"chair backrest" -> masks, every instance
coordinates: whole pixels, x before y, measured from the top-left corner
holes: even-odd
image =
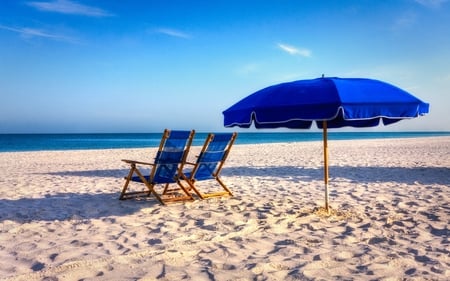
[[[171,131],[166,129],[163,134],[161,141],[154,163],[154,167],[151,172],[150,179],[153,183],[174,183],[182,169],[194,137],[195,131],[177,131],[173,130]]]
[[[194,168],[190,174],[190,179],[201,180],[212,179],[217,177],[221,171],[222,167],[237,136],[237,133],[221,133],[219,134],[209,134],[201,151],[197,159],[196,164]]]

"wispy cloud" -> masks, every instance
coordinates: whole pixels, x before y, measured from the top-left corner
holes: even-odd
[[[413,12],[409,11],[407,11],[402,14],[399,15],[395,20],[393,25],[393,29],[395,30],[407,28],[413,26],[417,21],[417,14]]]
[[[313,54],[312,53],[310,50],[302,48],[298,48],[290,45],[279,43],[276,45],[282,50],[286,52],[291,55],[297,55],[305,57],[309,57]]]
[[[439,8],[445,3],[449,1],[450,0],[414,0],[419,4],[429,8]]]
[[[62,41],[72,43],[77,43],[78,41],[74,38],[62,35],[49,32],[44,30],[32,28],[24,27],[12,27],[1,25],[0,24],[0,29],[6,30],[17,33],[22,37],[25,38],[34,38],[36,37],[49,39],[57,41]]]
[[[259,63],[248,63],[244,65],[243,65],[238,68],[236,72],[241,75],[246,75],[257,72],[260,70],[261,66]]]
[[[28,2],[27,4],[41,11],[53,12],[67,14],[82,15],[86,16],[99,17],[103,17],[112,16],[112,14],[102,9],[77,3],[77,2],[69,0],[55,0],[53,1],[38,1]]]
[[[166,35],[168,36],[180,38],[187,39],[191,38],[191,35],[188,34],[178,30],[167,28],[157,28],[159,29],[154,29],[154,32]]]

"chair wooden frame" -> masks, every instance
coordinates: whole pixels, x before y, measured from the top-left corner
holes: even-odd
[[[188,131],[171,131],[165,128],[158,150],[157,154],[153,163],[124,159],[121,160],[131,166],[127,176],[119,199],[122,200],[139,197],[152,195],[163,205],[174,202],[187,201],[193,201],[195,197],[180,183],[180,177],[190,148],[192,143],[195,132],[194,130]],[[144,184],[147,190],[127,192],[130,182],[138,182]],[[176,136],[180,135],[178,139],[180,146],[171,146],[171,136]],[[138,168],[142,166],[146,166],[151,168],[149,176],[144,176],[143,172]],[[160,195],[154,188],[160,184],[164,185],[164,190]],[[169,184],[176,184],[177,188],[169,189]],[[134,174],[138,175],[133,177]]]
[[[198,154],[196,163],[188,162],[186,164],[194,166],[190,172],[184,172],[181,174],[182,178],[188,185],[188,189],[195,192],[196,195],[202,199],[225,196],[234,196],[231,191],[221,179],[220,176],[223,166],[236,139],[238,133],[234,132],[235,133],[229,133],[217,134],[217,135],[210,133],[207,137],[199,155]],[[225,191],[221,191],[205,193],[201,192],[196,184],[197,181],[204,181],[207,180],[216,180]],[[214,141],[215,138],[223,143],[218,146],[222,146],[222,149],[217,149],[217,145]],[[209,170],[210,174],[208,175],[204,174],[205,170]],[[199,177],[199,173],[203,173],[203,176]],[[220,158],[215,159],[217,155]]]

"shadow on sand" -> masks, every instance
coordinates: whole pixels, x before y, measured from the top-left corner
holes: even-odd
[[[396,182],[408,184],[435,184],[450,185],[450,168],[444,167],[373,167],[369,166],[365,167],[357,166],[329,166],[329,173],[330,179],[337,178],[342,178],[352,181],[364,183],[371,182]],[[234,176],[267,177],[300,179],[304,181],[321,180],[323,177],[323,168],[307,168],[295,166],[277,166],[257,167],[243,166],[241,167],[224,167],[221,175],[230,177]],[[121,179],[127,175],[129,169],[109,169],[105,170],[66,171],[59,172],[46,173],[52,175],[66,177],[72,176],[79,177],[108,177]]]
[[[162,206],[152,197],[122,201],[118,200],[120,189],[119,185],[116,193],[99,193],[95,194],[85,193],[59,193],[41,198],[0,199],[0,222],[7,220],[17,221],[22,223],[37,220],[45,221],[64,220],[97,219],[112,216],[124,216],[138,212],[143,208]],[[331,180],[341,178],[360,183],[377,182],[396,182],[413,185],[417,183],[428,185],[436,184],[450,186],[450,168],[442,167],[416,167],[412,168],[400,167],[367,167],[333,166],[329,168]],[[306,168],[294,166],[274,166],[272,167],[236,167],[224,168],[222,175],[228,177],[239,176],[285,178],[293,181],[298,180],[306,182],[323,179],[323,169]],[[121,179],[128,173],[128,169],[109,169],[107,170],[66,171],[47,173],[54,176],[69,177],[109,177]]]
[[[70,220],[77,221],[89,219],[100,219],[112,216],[126,216],[140,211],[141,209],[151,207],[162,207],[154,197],[147,197],[138,199],[118,200],[119,192],[115,193],[103,193],[99,194],[77,193],[60,193],[40,198],[23,198],[15,200],[11,199],[0,199],[0,223],[9,220],[24,223],[34,221],[57,221]]]
[[[356,182],[364,183],[375,182],[395,182],[409,184],[416,184],[416,183],[428,185],[438,184],[443,185],[450,185],[450,168],[444,167],[415,167],[411,168],[405,167],[363,167],[341,166],[330,166],[329,171],[330,179],[341,178]],[[268,167],[240,167],[224,168],[222,175],[231,176],[245,176],[266,177],[298,179],[303,181],[320,180],[323,178],[323,168],[316,169],[293,166],[270,166]]]

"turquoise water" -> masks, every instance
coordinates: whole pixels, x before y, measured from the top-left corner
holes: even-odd
[[[134,148],[157,147],[161,139],[161,133],[118,133],[114,134],[0,134],[0,152],[38,151],[55,150],[102,149]],[[322,132],[297,132],[293,133],[277,132],[269,133],[239,132],[236,144],[253,144],[264,143],[317,141],[322,139]],[[450,136],[450,132],[329,132],[328,137],[329,140],[340,140],[363,139],[427,137],[436,136]],[[194,141],[194,145],[202,145],[207,133],[196,133]]]

